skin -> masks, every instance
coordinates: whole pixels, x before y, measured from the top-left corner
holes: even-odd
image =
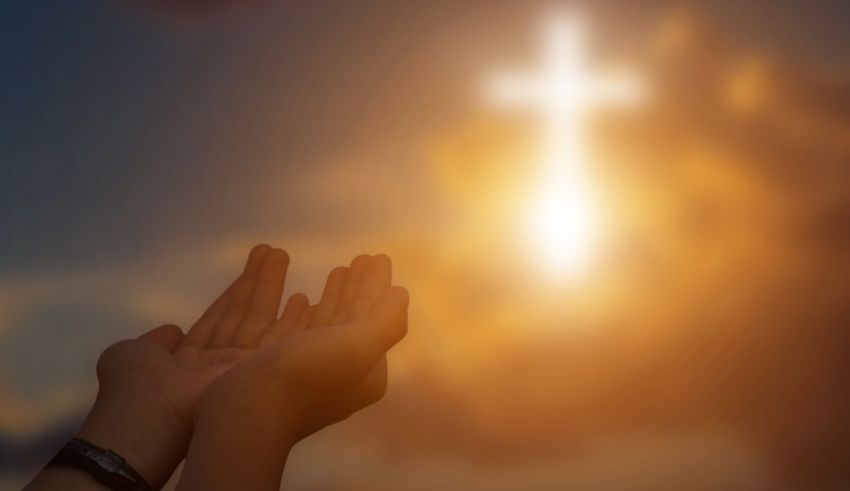
[[[99,396],[77,436],[122,455],[155,489],[163,485],[189,450],[179,489],[278,489],[286,455],[298,440],[380,399],[386,388],[385,352],[406,334],[407,293],[403,288],[390,286],[391,266],[387,256],[358,256],[349,267],[332,270],[319,304],[311,307],[303,294],[292,295],[278,317],[289,258],[285,252],[262,244],[252,249],[243,272],[185,334],[175,325],[160,326],[133,340],[122,341],[107,348],[98,360]],[[101,489],[100,485],[84,473],[71,468],[56,467],[43,470],[26,489]],[[263,460],[245,458],[249,455],[263,455]]]
[[[391,265],[387,256],[360,256],[354,260],[349,268],[337,268],[330,273],[319,304],[302,312],[290,326],[272,326],[268,332],[271,341],[260,340],[260,348],[211,385],[198,406],[196,434],[192,441],[178,490],[202,489],[278,489],[286,458],[293,445],[305,437],[328,425],[344,419],[354,412],[375,402],[383,396],[386,386],[385,353],[406,334],[408,296],[404,288],[390,287]]]

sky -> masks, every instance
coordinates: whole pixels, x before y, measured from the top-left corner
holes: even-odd
[[[44,1],[0,4],[0,436],[3,483],[19,483],[72,431],[95,391],[94,361],[106,344],[169,321],[187,327],[235,273],[252,243],[269,242],[289,250],[293,261],[289,285],[315,297],[326,270],[363,252],[389,252],[413,299],[411,337],[391,358],[391,391],[380,405],[304,443],[286,473],[288,489],[459,489],[514,489],[527,482],[535,489],[611,489],[629,481],[634,489],[679,489],[699,474],[708,489],[825,489],[847,483],[845,397],[847,301],[850,157],[850,4],[840,1],[604,2],[256,2],[197,12],[130,1]],[[536,31],[549,11],[576,8],[590,20],[593,56],[637,66],[655,87],[649,108],[633,114],[603,114],[592,122],[593,147],[600,185],[614,225],[598,267],[580,284],[554,285],[537,276],[510,220],[524,198],[534,124],[487,108],[480,94],[482,78],[496,67],[527,65],[536,53]]]

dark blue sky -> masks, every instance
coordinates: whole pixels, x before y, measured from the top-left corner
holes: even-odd
[[[281,44],[297,47],[300,28],[308,28],[307,24],[279,29],[276,43],[264,42],[260,33],[224,23],[186,33],[130,9],[99,2],[23,2],[3,5],[2,77],[0,92],[0,143],[3,178],[0,209],[2,270],[16,270],[40,261],[79,261],[148,247],[151,240],[163,240],[175,226],[185,233],[197,232],[222,218],[214,204],[226,201],[234,204],[238,188],[253,174],[249,161],[267,136],[252,116],[266,100],[262,97],[246,98],[271,87],[243,68],[274,60],[281,71],[297,56],[278,51]]]

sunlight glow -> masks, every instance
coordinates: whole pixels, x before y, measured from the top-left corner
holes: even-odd
[[[576,276],[585,267],[597,237],[596,216],[588,198],[579,185],[568,194],[561,186],[551,186],[535,197],[529,212],[529,233],[534,242],[535,249],[547,270],[558,275],[565,273]]]
[[[546,270],[554,274],[574,276],[585,269],[598,246],[598,216],[589,178],[583,128],[587,113],[594,107],[612,103],[625,104],[639,102],[643,97],[643,87],[640,80],[630,74],[608,74],[603,77],[594,76],[586,58],[584,25],[577,17],[558,17],[551,19],[544,33],[544,47],[540,67],[536,73],[493,77],[488,81],[486,92],[490,101],[502,107],[519,107],[541,115],[542,145],[537,191],[531,201],[529,212],[530,235],[536,255],[540,257]]]

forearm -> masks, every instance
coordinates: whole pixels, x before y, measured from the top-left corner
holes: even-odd
[[[190,434],[184,421],[165,404],[144,394],[123,391],[99,395],[91,411],[76,436],[97,446],[117,453],[155,489],[159,489],[168,479],[185,454]],[[61,489],[78,490],[99,490],[105,488],[85,471],[68,466],[45,467],[27,487],[28,491]]]
[[[278,490],[286,460],[294,441],[290,433],[281,423],[282,419],[277,406],[268,404],[269,398],[254,394],[241,394],[238,398],[231,399],[205,409],[197,418],[195,430],[178,487],[178,491],[247,489],[258,490]]]

